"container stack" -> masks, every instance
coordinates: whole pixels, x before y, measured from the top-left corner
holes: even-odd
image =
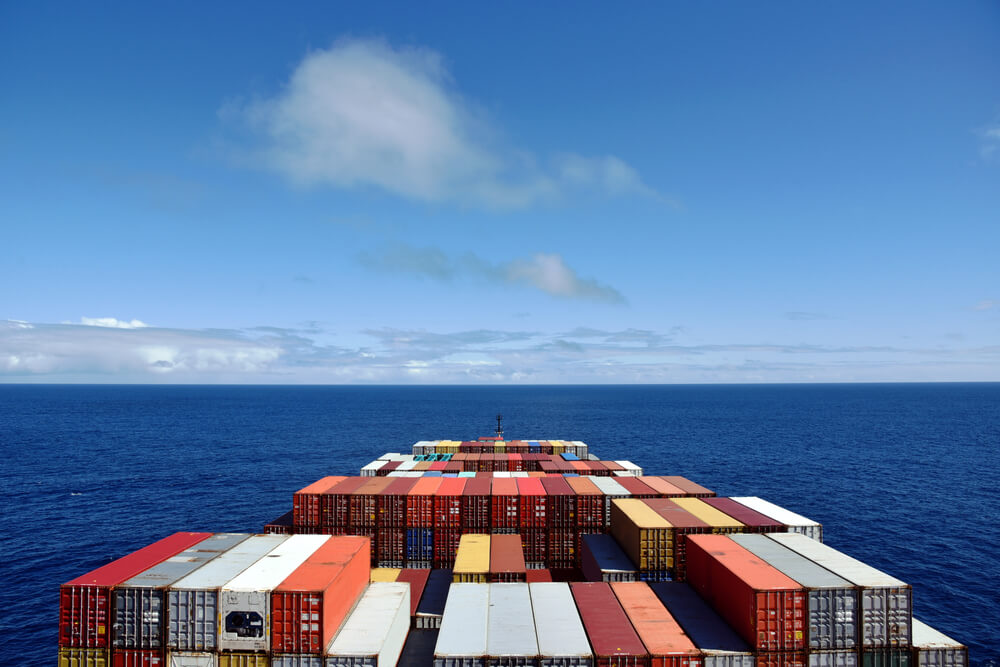
[[[758,497],[717,498],[712,491],[681,476],[649,476],[629,461],[599,461],[581,441],[484,439],[476,441],[420,441],[410,454],[388,453],[364,467],[359,476],[327,475],[293,494],[291,510],[266,526],[267,534],[177,533],[63,585],[60,592],[59,667],[345,667],[349,665],[617,665],[687,667],[967,667],[968,653],[963,645],[912,618],[912,587],[824,544],[821,524]]]

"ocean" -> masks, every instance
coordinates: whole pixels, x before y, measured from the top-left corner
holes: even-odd
[[[862,385],[417,387],[133,386],[0,386],[0,502],[5,556],[0,563],[0,665],[44,665],[56,662],[58,585],[177,530],[253,532],[290,509],[292,492],[327,474],[350,474],[385,452],[406,452],[418,439],[474,439],[492,433],[501,412],[507,438],[583,440],[603,459],[630,459],[651,474],[680,474],[725,495],[758,495],[823,523],[827,543],[912,584],[916,616],[970,647],[971,665],[996,665],[1000,658],[1000,517],[996,484],[1000,469],[1000,384],[866,384]]]

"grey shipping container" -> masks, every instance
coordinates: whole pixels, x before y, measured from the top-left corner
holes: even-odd
[[[853,650],[837,650],[835,651],[813,651],[808,654],[808,663],[809,667],[859,667],[859,655],[857,651]]]
[[[486,667],[487,634],[490,588],[488,584],[466,583],[453,583],[450,587],[439,634],[434,653],[434,667]]]
[[[165,618],[164,592],[167,587],[248,538],[250,534],[218,533],[115,587],[112,596],[113,613],[112,646],[119,649],[141,649],[152,650],[163,649],[165,644]]]
[[[453,576],[452,569],[436,569],[431,571],[413,619],[414,629],[437,629],[441,628],[441,622]]]
[[[410,585],[404,582],[376,582],[369,585],[335,637],[327,648],[325,667],[392,667],[396,665],[402,651],[410,624]]]
[[[754,667],[755,661],[753,651],[733,629],[686,583],[682,582],[649,583],[650,587],[695,645],[702,651],[704,658],[704,667]]]
[[[860,588],[860,619],[861,645],[862,649],[904,647],[910,646],[912,603],[912,589],[909,585],[837,550],[799,533],[768,533],[767,537],[795,551]]]
[[[858,645],[858,626],[859,592],[855,585],[794,551],[769,539],[764,534],[731,534],[729,538],[804,587],[808,594],[807,645],[810,651],[855,649]],[[837,660],[838,656],[832,656],[830,660]]]
[[[581,539],[581,569],[585,580],[590,581],[621,582],[638,580],[638,572],[634,565],[612,536],[604,534],[582,534]]]
[[[912,635],[913,667],[968,667],[968,649],[960,643],[917,619],[912,618]]]
[[[313,654],[288,654],[274,653],[271,657],[270,667],[324,667],[324,656]]]
[[[166,663],[168,667],[218,667],[218,658],[217,654],[208,652],[169,652]]]
[[[487,624],[487,664],[514,667],[529,667],[537,665],[538,646],[528,583],[495,583],[489,585],[489,610]]]
[[[171,585],[167,591],[167,633],[166,644],[168,649],[189,652],[217,650],[218,644],[218,589],[289,538],[285,535],[253,535],[189,575]],[[175,665],[171,667],[182,667],[181,663]]]
[[[592,667],[594,662],[587,635],[568,584],[545,582],[528,584],[533,612],[540,667]]]

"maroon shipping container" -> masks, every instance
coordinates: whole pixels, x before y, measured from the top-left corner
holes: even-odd
[[[674,526],[674,564],[673,577],[675,581],[686,581],[686,554],[687,542],[683,535],[705,534],[713,532],[711,526],[670,500],[665,498],[657,499],[644,499],[645,503]]]
[[[376,471],[376,476],[387,476],[390,472],[394,471],[401,465],[402,461],[389,461]]]
[[[410,584],[410,613],[411,617],[415,615],[421,598],[429,577],[431,570],[427,568],[408,568],[401,571],[397,578],[396,582],[405,582]]]
[[[406,527],[407,496],[409,492],[416,483],[419,478],[392,478],[391,483],[382,491],[377,500],[378,516],[378,527]]]
[[[623,466],[614,461],[602,461],[604,460],[598,462],[605,467],[609,472],[609,476],[614,476],[614,472],[626,470]]]
[[[59,631],[59,646],[83,648],[106,648],[109,644],[111,622],[110,592],[112,587],[129,579],[210,537],[212,533],[178,532],[63,584],[60,588]]]
[[[490,544],[490,564],[489,569],[491,582],[524,582],[526,578],[526,570],[521,537],[515,534],[491,535]]]
[[[538,478],[546,491],[548,507],[547,516],[548,525],[552,527],[567,528],[575,528],[576,524],[577,502],[576,504],[577,495],[563,477],[544,477]]]
[[[164,650],[115,649],[112,654],[112,659],[111,663],[113,667],[166,667],[166,662]]]
[[[662,479],[680,488],[686,492],[689,497],[711,497],[716,495],[715,492],[693,482],[682,476],[663,476]]]
[[[295,532],[293,526],[293,510],[288,511],[264,526],[263,532],[269,534],[291,534]]]
[[[467,478],[444,478],[434,496],[434,524],[435,529],[446,528],[461,528],[462,524],[461,508],[462,504],[462,497]]]
[[[492,482],[491,491],[492,498],[491,503],[491,512],[492,516],[491,527],[495,533],[498,529],[509,529],[515,532],[520,529],[519,518],[519,496],[515,478],[494,478]]]
[[[596,667],[647,667],[649,663],[645,648],[613,592],[609,584],[604,582],[571,582],[570,588],[596,659]]]
[[[379,527],[376,533],[376,538],[377,567],[402,568],[405,560],[406,536],[406,529],[399,527]]]
[[[370,477],[368,482],[351,492],[349,499],[349,527],[353,530],[360,528],[376,528],[378,524],[378,497],[389,485],[395,482],[397,478],[388,478]]]
[[[595,486],[593,482],[583,477],[564,478],[566,482],[574,491],[577,495],[576,499],[577,515],[577,527],[584,532],[605,532],[605,505],[603,492]]]
[[[547,498],[545,489],[539,478],[530,478],[513,478],[517,485],[519,497],[519,523],[522,530],[526,528],[544,528],[547,524]]]
[[[538,462],[538,470],[547,473],[558,473],[559,469],[555,463],[551,461],[542,460]]]
[[[547,582],[552,582],[553,580],[551,570],[547,569],[530,569],[526,571],[526,583]]]
[[[345,480],[346,476],[327,476],[301,489],[293,494],[293,525],[303,527],[308,526],[317,527],[321,525],[322,511],[322,495],[338,483]]]
[[[407,528],[426,527],[433,527],[434,519],[434,495],[444,478],[438,477],[420,477],[408,493],[407,498],[407,509],[406,524]]]
[[[800,651],[806,648],[806,627],[807,595],[803,587],[732,540],[724,534],[687,535],[687,577],[693,588],[757,651]]]
[[[464,467],[463,462],[453,460],[446,463],[443,469],[443,473],[459,473],[464,471]]]
[[[747,528],[747,532],[786,532],[787,526],[729,498],[709,497],[701,499],[707,504],[719,510],[744,524]]]
[[[546,562],[549,568],[571,568],[577,566],[579,533],[575,529],[557,528],[549,528],[548,533],[548,546]]]
[[[484,531],[489,532],[491,517],[490,507],[491,503],[491,491],[492,483],[489,479],[467,478],[461,501],[461,525],[468,532]]]
[[[522,454],[518,453],[508,454],[508,470],[516,472],[525,471]]]
[[[356,537],[330,538],[271,592],[271,649],[275,652],[300,653],[321,653],[331,640],[368,584],[370,575],[368,539]]]
[[[371,566],[377,566],[377,541],[379,530],[375,527],[354,527],[343,530],[345,531],[336,534],[341,535],[359,537],[363,537],[369,539],[370,549],[370,562]]]
[[[802,651],[796,652],[776,651],[774,652],[758,652],[755,663],[755,667],[806,667],[810,664],[806,652]],[[841,652],[834,652],[834,655]]]
[[[529,528],[523,530],[520,535],[522,542],[525,560],[529,563],[536,565],[541,564],[546,564],[548,553],[548,528]]]
[[[462,533],[462,528],[439,528],[434,530],[433,541],[433,567],[438,569],[445,568],[451,568],[454,564],[455,558]]]
[[[633,498],[654,498],[659,497],[659,493],[655,490],[642,482],[637,477],[623,476],[621,477],[615,477],[615,481],[631,493]]]
[[[323,526],[343,528],[349,526],[350,495],[355,490],[373,478],[360,476],[347,478],[326,491],[323,495]]]

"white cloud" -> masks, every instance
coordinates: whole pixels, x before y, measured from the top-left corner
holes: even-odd
[[[111,317],[101,317],[97,318],[81,317],[79,322],[83,325],[90,326],[114,328],[129,329],[149,327],[149,325],[139,320],[134,319],[129,321],[116,319]]]
[[[983,300],[976,304],[973,309],[977,311],[984,311],[994,309],[1000,306],[1000,301],[989,299],[987,300]]]
[[[454,201],[497,207],[521,207],[574,190],[598,191],[608,195],[655,194],[641,179],[637,171],[618,157],[565,154],[553,157],[548,167],[528,151],[499,147],[490,139],[497,134],[457,92],[439,54],[426,49],[395,49],[380,40],[346,40],[306,55],[280,94],[248,105],[241,112],[252,128],[263,135],[265,143],[260,156],[265,164],[301,184],[324,184],[344,188],[372,186],[410,198],[427,201]]]
[[[987,127],[979,132],[981,141],[980,151],[982,156],[987,159],[993,158],[1000,150],[1000,124]]]

